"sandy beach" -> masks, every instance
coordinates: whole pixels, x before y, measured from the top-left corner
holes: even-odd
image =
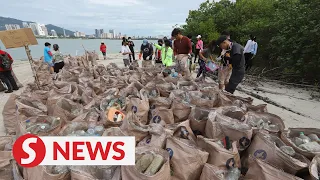
[[[286,86],[275,83],[267,82],[263,82],[259,87],[259,89],[264,91],[254,90],[257,88],[249,86],[245,83],[240,86],[241,88],[246,90],[257,94],[261,96],[266,97],[287,108],[291,110],[291,111],[286,110],[282,108],[270,104],[269,103],[267,107],[269,112],[277,115],[281,117],[284,121],[286,128],[293,127],[320,128],[320,121],[319,117],[320,107],[320,102],[312,98],[312,94],[315,92],[310,91],[300,88]],[[13,67],[14,72],[21,83],[25,86],[34,80],[33,77],[29,62],[27,61],[15,61]],[[106,65],[110,63],[116,63],[119,67],[123,67],[122,54],[109,54],[107,60],[99,60],[98,63]],[[0,92],[0,111],[2,112],[4,105],[11,94],[5,94],[4,92]],[[3,118],[1,114],[0,119],[0,135],[5,135],[5,129],[3,125]],[[261,104],[266,104],[265,102],[256,98],[252,97],[254,99],[253,103],[254,105]],[[236,91],[235,95],[238,95],[244,97],[249,97],[249,95],[240,91]],[[20,94],[24,89],[23,87],[18,91],[13,93]],[[100,59],[104,59],[101,56]]]

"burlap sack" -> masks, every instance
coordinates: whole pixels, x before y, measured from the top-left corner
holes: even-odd
[[[58,134],[60,136],[65,136],[72,135],[75,131],[82,130],[86,132],[88,130],[89,124],[92,122],[81,121],[75,122],[77,121],[73,121],[71,122],[67,122],[61,129]]]
[[[149,102],[147,98],[142,97],[142,99],[133,97],[126,99],[126,112],[128,113],[133,112],[138,119],[139,119],[142,124],[147,124],[148,122],[148,118],[149,106]]]
[[[140,97],[140,91],[144,86],[140,83],[136,81],[134,82],[133,82],[127,87],[121,90],[119,94],[120,94],[120,96],[128,97],[128,96],[132,95],[134,97]]]
[[[223,92],[219,91],[218,94],[218,100],[219,104],[218,102],[218,107],[224,106],[228,106],[232,105],[232,102]]]
[[[164,163],[161,168],[155,175],[149,176],[141,173],[137,170],[135,166],[123,166],[121,167],[121,171],[122,179],[125,180],[129,179],[136,180],[134,179],[145,180],[171,180],[170,171],[170,167],[169,156],[168,152],[165,151],[161,149],[152,147],[138,147],[140,148],[136,148],[136,154],[140,154],[153,153],[160,155],[164,158]]]
[[[19,122],[19,134],[16,135],[24,135],[28,133],[37,134],[35,135],[42,136],[52,136],[57,135],[60,131],[64,123],[61,119],[57,119],[57,117],[48,116],[42,115],[38,116],[30,117],[29,118]],[[49,125],[50,127],[50,129],[43,131],[40,127],[42,123],[45,123]],[[29,128],[26,127],[28,126]]]
[[[72,95],[70,94],[58,94],[54,92],[53,93],[53,89],[49,94],[50,94],[48,98],[46,103],[48,111],[48,115],[53,115],[56,104],[57,103],[59,99],[64,98],[68,99],[72,99]]]
[[[271,124],[276,125],[279,129],[280,130],[264,129],[271,133],[277,133],[281,132],[285,129],[285,125],[282,119],[278,116],[270,113],[264,112],[263,113],[259,112],[250,111],[246,114],[245,118],[246,123],[253,126],[253,124],[254,124],[262,119],[263,121],[267,122],[271,122]],[[255,134],[258,130],[258,128],[254,127]]]
[[[310,152],[302,149],[295,145],[290,138],[297,137],[299,137],[300,133],[301,132],[305,132],[303,133],[307,136],[310,134],[316,134],[319,138],[320,136],[320,129],[312,128],[289,128],[287,132],[282,132],[281,136],[281,140],[286,144],[289,146],[293,147],[295,151],[301,154],[310,159],[317,155],[320,155],[320,152]]]
[[[151,88],[144,88],[140,90],[140,97],[144,97],[149,99],[149,101],[150,101],[156,98],[160,97],[160,91],[155,87]]]
[[[33,91],[29,94],[28,92],[29,97],[36,99],[37,99],[41,100],[43,104],[46,104],[47,100],[49,96],[49,91],[39,90],[35,90],[37,91]],[[21,94],[21,96],[24,96],[24,94]]]
[[[81,121],[96,122],[101,121],[100,114],[102,113],[96,108],[91,108],[84,113],[80,115],[71,121]]]
[[[13,137],[11,136],[0,136],[0,178],[6,180],[6,179],[10,180],[13,179],[12,166],[13,157],[11,149],[12,149],[13,139]]]
[[[165,145],[165,141],[167,136],[167,134],[164,128],[159,124],[150,124],[149,127],[150,127],[149,134],[141,141],[137,144],[137,147],[146,146],[155,147],[163,149]]]
[[[231,118],[234,119],[238,120],[240,122],[244,122],[245,120],[245,116],[246,112],[242,109],[236,106],[223,106],[225,107],[221,107],[216,110],[218,114],[219,113],[223,115]]]
[[[238,96],[232,94],[227,92],[224,92],[225,95],[233,102],[237,100],[239,100],[245,103],[246,104],[251,105],[253,101],[254,100],[250,97],[245,98]]]
[[[205,164],[201,174],[200,180],[225,180],[225,175],[227,172],[226,168],[220,168],[216,166],[209,164]]]
[[[206,108],[210,108],[209,109],[217,106],[218,102],[218,98],[217,93],[205,93],[198,91],[192,91],[188,93],[190,99],[190,103],[198,107]]]
[[[109,111],[109,104],[110,102],[115,100],[118,101],[118,100],[122,102],[121,107],[121,109],[117,109],[123,112],[125,112],[126,108],[126,98],[117,96],[118,95],[108,95],[107,97],[101,100],[100,107],[101,112],[100,113],[100,121],[102,121],[105,125],[107,128],[112,127],[117,127],[121,126],[122,122],[123,121],[116,122],[108,120],[107,115]]]
[[[297,177],[282,171],[280,167],[276,167],[264,161],[257,158],[254,158],[250,157],[249,160],[249,169],[245,177],[243,178],[246,180],[302,180],[301,178]]]
[[[247,105],[247,110],[249,111],[262,112],[260,113],[267,112],[268,112],[267,108],[267,104],[261,104],[259,105],[255,105],[257,106],[251,105]]]
[[[177,125],[173,132],[173,136],[177,138],[182,141],[185,141],[186,140],[191,142],[195,144],[196,144],[197,138],[194,134],[190,126],[190,121],[188,120],[182,122]],[[186,130],[188,134],[188,135],[186,138],[185,136],[182,131],[183,131]]]
[[[269,134],[257,133],[254,137],[252,142],[249,148],[248,148],[244,157],[248,157],[247,158],[243,158],[243,163],[244,167],[250,167],[246,164],[249,156],[262,159],[262,160],[282,169],[286,172],[291,174],[295,174],[299,171],[303,169],[308,167],[310,163],[310,161],[302,155],[296,153],[296,155],[292,157],[288,155],[281,150],[279,148],[284,145],[285,145],[281,140],[281,139],[273,135]]]
[[[221,140],[219,139],[223,138],[223,133],[222,129],[219,124],[216,120],[217,112],[214,110],[209,113],[207,123],[206,121],[205,132],[205,137],[215,140]]]
[[[100,179],[117,180],[121,180],[121,175],[120,166],[71,166],[71,180],[95,180]]]
[[[153,74],[149,72],[145,72],[141,75],[141,79],[140,80],[143,85],[145,85],[151,81],[155,78]]]
[[[62,120],[68,122],[66,121],[71,121],[75,118],[83,113],[83,107],[81,104],[77,103],[74,102],[65,98],[60,98],[62,99],[59,99],[54,107],[53,116],[58,117],[62,118],[60,119]]]
[[[164,83],[162,84],[157,84],[157,88],[159,89],[160,93],[161,96],[164,97],[169,97],[171,92],[172,91],[176,89],[176,86],[172,83]]]
[[[15,101],[18,96],[14,94],[11,94],[8,100],[4,106],[3,109],[2,113],[4,126],[6,130],[6,133],[10,135],[14,135],[16,132],[16,127],[18,123],[17,121],[16,114],[16,103]]]
[[[310,164],[309,168],[309,172],[312,177],[314,180],[318,180],[320,177],[319,178],[320,174],[320,156],[318,155],[314,157]]]
[[[209,153],[209,157],[207,163],[211,164],[220,168],[229,167],[233,167],[231,166],[237,167],[241,167],[240,155],[239,155],[237,147],[237,142],[233,142],[232,147],[232,149],[228,150],[219,146],[219,145],[212,140],[210,139],[205,138],[202,136],[198,136],[197,139],[197,145],[204,150]]]
[[[23,171],[23,176],[25,179],[26,180],[70,180],[70,172],[68,172],[60,174],[53,174],[50,172],[48,170],[45,166],[39,166],[41,165],[31,168],[24,168]]]
[[[173,124],[174,122],[174,117],[172,109],[168,109],[164,107],[158,107],[154,109],[150,109],[149,113],[149,117],[148,118],[150,122],[150,124],[155,123],[164,125],[167,124]]]
[[[191,111],[191,105],[186,103],[184,103],[176,99],[174,99],[172,104],[172,108],[174,116],[174,121],[175,123],[184,121],[184,120],[188,119],[189,116]]]
[[[128,117],[124,119],[122,124],[120,127],[121,130],[126,134],[130,136],[135,136],[136,143],[137,142],[139,142],[148,135],[148,133],[150,130],[149,126],[144,125],[140,123],[137,117],[135,117],[135,114],[131,115],[130,113]]]
[[[158,107],[162,107],[170,109],[172,103],[172,99],[165,97],[156,97],[158,98],[154,98],[149,100],[150,108],[152,107],[153,109]]]
[[[190,124],[192,131],[193,129],[194,134],[199,135],[205,135],[205,130],[208,119],[208,118],[210,111],[211,110],[195,107],[193,107],[190,114],[188,119],[190,120]]]
[[[177,85],[179,89],[186,91],[197,91],[198,89],[198,87],[196,83],[192,81],[179,81]]]
[[[17,110],[19,114],[23,115],[27,117],[29,117],[41,115],[46,115],[47,113],[47,109],[46,105],[45,105],[39,100],[28,97],[20,97],[16,99]]]
[[[204,165],[207,161],[208,159],[209,153],[203,151],[197,148],[194,144],[190,143],[188,144],[179,140],[178,139],[173,137],[169,137],[167,140],[166,145],[166,150],[169,152],[171,160],[170,159],[171,165],[171,170],[173,171],[173,175],[172,179],[183,180],[192,180],[199,179]]]
[[[102,136],[129,136],[127,135],[118,127],[112,127],[107,129],[106,129]]]
[[[17,163],[15,162],[17,161],[12,161],[12,165],[13,177],[14,180],[25,180],[23,176],[23,172],[22,174],[23,170],[21,166],[20,168]]]

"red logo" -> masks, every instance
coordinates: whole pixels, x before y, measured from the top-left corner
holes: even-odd
[[[45,157],[46,151],[45,145],[43,141],[37,136],[32,134],[27,134],[22,136],[17,139],[13,146],[13,155],[18,164],[24,167],[28,167],[28,168],[37,166],[38,165],[42,162]]]

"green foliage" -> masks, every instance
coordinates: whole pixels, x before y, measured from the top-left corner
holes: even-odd
[[[259,47],[257,56],[254,61],[255,65],[264,68],[269,68],[280,67],[279,70],[283,73],[296,74],[299,80],[304,80],[312,83],[320,81],[320,73],[317,72],[320,68],[320,15],[320,0],[237,0],[235,3],[228,0],[222,0],[218,2],[206,1],[200,5],[199,9],[190,11],[186,23],[183,27],[186,34],[190,34],[194,36],[201,34],[205,43],[217,38],[222,31],[228,30],[231,34],[231,38],[244,46],[250,34],[256,35]]]

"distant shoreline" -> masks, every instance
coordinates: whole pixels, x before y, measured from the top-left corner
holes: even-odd
[[[76,39],[91,40],[98,40],[96,39],[100,40],[98,39],[103,40],[121,40],[123,39],[118,39],[102,38],[74,38],[58,37],[35,37],[38,39]],[[131,40],[141,40],[145,39],[152,40],[158,40],[158,38],[136,38]]]

